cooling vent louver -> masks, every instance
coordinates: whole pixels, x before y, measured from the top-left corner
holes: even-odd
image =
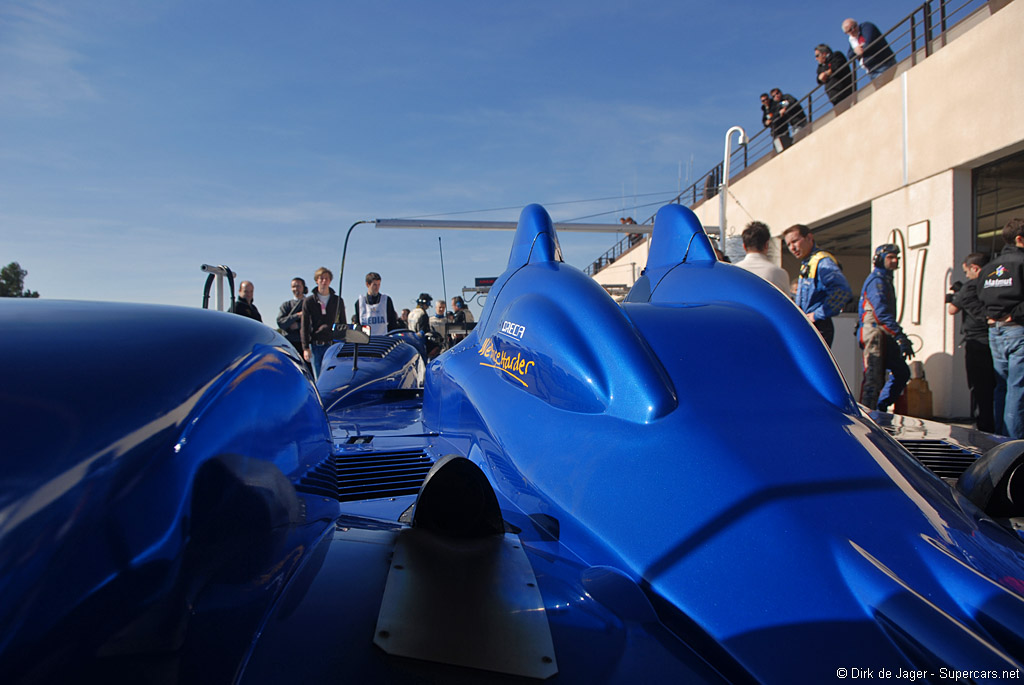
[[[333,498],[343,502],[394,497],[417,493],[434,462],[421,450],[394,450],[390,451],[365,451],[331,457],[313,468],[302,477],[296,487],[301,492]]]
[[[403,342],[399,339],[390,337],[371,337],[369,342],[357,345],[350,343],[344,343],[337,354],[337,358],[350,358],[354,356],[358,347],[358,358],[383,358],[389,354],[395,348]]]
[[[898,441],[910,452],[913,457],[938,476],[948,479],[957,479],[980,457],[979,453],[938,439],[902,439]]]

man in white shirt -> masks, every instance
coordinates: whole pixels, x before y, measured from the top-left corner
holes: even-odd
[[[369,335],[374,336],[384,336],[389,331],[399,327],[397,316],[390,297],[380,292],[381,278],[379,273],[370,271],[365,278],[367,292],[359,297],[356,303],[356,312],[359,325],[370,328]]]
[[[789,294],[790,290],[790,280],[787,272],[767,257],[768,246],[771,238],[770,231],[766,224],[757,221],[749,223],[742,233],[742,240],[746,256],[735,265],[757,275],[776,286],[784,293]]]

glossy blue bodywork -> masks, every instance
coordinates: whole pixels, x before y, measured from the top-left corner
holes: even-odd
[[[379,397],[388,391],[421,388],[424,369],[424,360],[419,339],[411,330],[393,331],[385,336],[371,337],[368,344],[337,343],[326,350],[317,385],[328,413],[338,406],[352,402],[364,395]]]
[[[3,448],[0,458],[0,672],[3,682],[311,682],[344,679],[374,682],[465,682],[530,680],[531,664],[498,662],[472,669],[429,654],[414,658],[393,655],[376,627],[385,590],[407,573],[420,584],[433,575],[390,564],[397,544],[427,545],[443,577],[465,573],[493,590],[495,607],[511,589],[471,541],[411,525],[421,487],[453,487],[453,521],[472,521],[476,485],[445,481],[430,468],[445,455],[461,455],[479,467],[497,498],[508,544],[525,553],[553,647],[544,668],[570,682],[816,682],[830,680],[842,669],[923,670],[933,682],[955,680],[954,668],[980,683],[1009,679],[1024,658],[1024,547],[1010,520],[994,520],[915,459],[856,405],[826,347],[787,297],[755,276],[718,261],[693,212],[670,205],[657,214],[647,270],[620,307],[593,280],[562,262],[558,239],[543,207],[524,209],[505,273],[497,280],[472,333],[429,365],[419,391],[422,351],[402,332],[366,357],[338,344],[329,353],[316,387],[284,338],[243,317],[177,308],[38,301],[0,301]],[[475,625],[455,626],[444,615],[403,629],[448,635],[504,635],[510,618],[489,610]],[[459,594],[459,582],[421,590]]]

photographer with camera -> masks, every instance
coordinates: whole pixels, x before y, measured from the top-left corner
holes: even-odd
[[[962,264],[967,282],[954,281],[946,298],[948,314],[954,315],[958,313],[962,315],[961,328],[962,340],[961,345],[965,352],[965,362],[968,386],[971,392],[971,411],[978,430],[995,433],[996,427],[994,415],[994,394],[996,381],[989,344],[987,317],[985,307],[978,297],[978,278],[989,257],[984,253],[976,252],[968,255]]]
[[[787,125],[778,111],[778,103],[774,101],[768,93],[762,93],[760,97],[762,113],[762,123],[764,127],[770,129],[775,150],[780,153],[792,144],[792,139],[789,134]]]

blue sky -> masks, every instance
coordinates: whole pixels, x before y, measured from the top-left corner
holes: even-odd
[[[821,41],[846,49],[840,23],[849,14],[888,30],[917,5],[866,0],[851,5],[781,1],[767,3],[641,2],[588,0],[496,2],[241,2],[117,0],[32,2],[2,0],[0,18],[0,264],[17,261],[29,272],[25,285],[47,298],[128,301],[200,306],[205,263],[226,264],[255,284],[255,302],[269,322],[289,293],[289,280],[324,265],[338,274],[345,231],[356,220],[380,218],[516,219],[522,206],[539,201],[557,221],[617,222],[624,214],[643,220],[674,195],[691,164],[694,178],[721,161],[725,130],[734,123],[760,130],[759,93],[775,86],[801,97],[815,85],[813,47]],[[368,270],[379,271],[397,307],[410,306],[418,292],[443,293],[437,238],[443,243],[448,297],[479,276],[498,276],[507,262],[511,233],[387,230],[361,225],[352,233],[342,295],[351,304]],[[561,234],[566,261],[582,268],[618,240],[606,234]]]

